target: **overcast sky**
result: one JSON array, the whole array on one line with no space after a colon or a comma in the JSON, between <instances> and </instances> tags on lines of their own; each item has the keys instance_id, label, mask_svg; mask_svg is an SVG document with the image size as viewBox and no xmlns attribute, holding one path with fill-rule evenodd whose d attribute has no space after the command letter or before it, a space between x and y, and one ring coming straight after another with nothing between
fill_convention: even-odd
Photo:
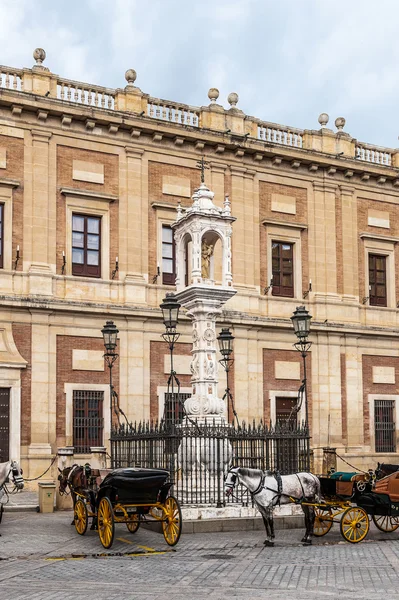
<instances>
[{"instance_id":1,"label":"overcast sky","mask_svg":"<svg viewBox=\"0 0 399 600\"><path fill-rule=\"evenodd\" d=\"M71 79L112 87L125 87L124 73L127 68L134 68L138 74L136 85L149 95L199 106L208 104L207 92L211 86L220 89L219 103L228 108L227 95L234 90L240 96L238 107L248 114L269 121L301 128L319 129L317 118L321 112L329 113L331 129L337 116L346 117L345 130L360 141L398 148L399 58L399 0L68 0L0 0L1 64L27 68L33 65L32 50L42 46L47 52L46 64L52 72Z\"/></svg>"}]
</instances>

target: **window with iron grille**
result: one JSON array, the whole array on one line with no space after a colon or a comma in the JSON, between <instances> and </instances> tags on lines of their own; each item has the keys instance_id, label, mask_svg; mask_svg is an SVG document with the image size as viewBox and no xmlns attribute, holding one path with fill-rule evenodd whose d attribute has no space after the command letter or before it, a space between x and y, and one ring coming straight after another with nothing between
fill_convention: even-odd
<instances>
[{"instance_id":1,"label":"window with iron grille","mask_svg":"<svg viewBox=\"0 0 399 600\"><path fill-rule=\"evenodd\" d=\"M277 296L294 297L294 282L293 259L293 244L284 242L272 241L272 295Z\"/></svg>"},{"instance_id":2,"label":"window with iron grille","mask_svg":"<svg viewBox=\"0 0 399 600\"><path fill-rule=\"evenodd\" d=\"M369 254L369 284L370 288L369 293L369 304L373 306L387 306L387 297L386 274L386 256L373 254Z\"/></svg>"},{"instance_id":3,"label":"window with iron grille","mask_svg":"<svg viewBox=\"0 0 399 600\"><path fill-rule=\"evenodd\" d=\"M162 283L166 285L175 285L176 272L175 245L173 231L170 225L162 225Z\"/></svg>"},{"instance_id":4,"label":"window with iron grille","mask_svg":"<svg viewBox=\"0 0 399 600\"><path fill-rule=\"evenodd\" d=\"M76 454L85 454L90 453L90 447L103 446L103 400L104 394L102 391L78 390L73 390L73 444Z\"/></svg>"},{"instance_id":5,"label":"window with iron grille","mask_svg":"<svg viewBox=\"0 0 399 600\"><path fill-rule=\"evenodd\" d=\"M395 404L395 400L375 400L374 408L375 424L375 452L396 452L395 435L396 426L394 416Z\"/></svg>"},{"instance_id":6,"label":"window with iron grille","mask_svg":"<svg viewBox=\"0 0 399 600\"><path fill-rule=\"evenodd\" d=\"M183 407L186 400L191 397L191 393L165 393L164 400L164 418L167 423L181 423L183 419L184 413Z\"/></svg>"},{"instance_id":7,"label":"window with iron grille","mask_svg":"<svg viewBox=\"0 0 399 600\"><path fill-rule=\"evenodd\" d=\"M72 214L72 274L90 277L101 277L101 218L79 214Z\"/></svg>"},{"instance_id":8,"label":"window with iron grille","mask_svg":"<svg viewBox=\"0 0 399 600\"><path fill-rule=\"evenodd\" d=\"M4 264L3 265L4 244L4 204L0 202L0 268L3 268Z\"/></svg>"}]
</instances>

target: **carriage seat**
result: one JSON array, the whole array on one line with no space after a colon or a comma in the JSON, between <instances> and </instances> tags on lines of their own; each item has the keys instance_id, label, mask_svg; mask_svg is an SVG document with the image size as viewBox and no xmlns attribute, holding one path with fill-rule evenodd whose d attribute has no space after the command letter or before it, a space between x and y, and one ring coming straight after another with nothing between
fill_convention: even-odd
<instances>
[{"instance_id":1,"label":"carriage seat","mask_svg":"<svg viewBox=\"0 0 399 600\"><path fill-rule=\"evenodd\" d=\"M376 482L374 490L375 493L388 495L392 502L399 502L399 472L395 472L391 474Z\"/></svg>"},{"instance_id":2,"label":"carriage seat","mask_svg":"<svg viewBox=\"0 0 399 600\"><path fill-rule=\"evenodd\" d=\"M337 495L342 496L346 496L351 497L354 492L354 482L361 481L369 481L368 474L352 472L336 472L331 474L330 478L336 481L336 491Z\"/></svg>"}]
</instances>

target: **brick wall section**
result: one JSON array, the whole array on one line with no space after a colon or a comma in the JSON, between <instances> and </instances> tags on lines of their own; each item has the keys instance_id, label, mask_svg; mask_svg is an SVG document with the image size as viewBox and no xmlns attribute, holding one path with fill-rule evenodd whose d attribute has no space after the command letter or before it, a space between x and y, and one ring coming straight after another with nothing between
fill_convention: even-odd
<instances>
[{"instance_id":1,"label":"brick wall section","mask_svg":"<svg viewBox=\"0 0 399 600\"><path fill-rule=\"evenodd\" d=\"M0 146L6 148L6 169L0 169L0 177L16 180L21 184L18 187L13 189L12 241L12 259L15 260L16 250L18 244L20 248L21 257L23 258L23 204L24 182L24 139L16 138L9 136L0 136ZM22 271L22 261L20 261L17 267L17 271Z\"/></svg>"},{"instance_id":2,"label":"brick wall section","mask_svg":"<svg viewBox=\"0 0 399 600\"><path fill-rule=\"evenodd\" d=\"M56 380L56 419L57 445L62 446L66 444L65 435L66 437L65 426L66 400L64 390L64 383L105 384L109 384L109 370L104 362L104 372L96 371L84 371L72 369L72 350L76 349L104 351L103 338L98 338L71 336L58 336L56 346L56 367L57 371ZM114 365L112 372L113 376L113 382L116 392L119 393L119 360L117 360ZM104 413L104 420L110 417Z\"/></svg>"},{"instance_id":3,"label":"brick wall section","mask_svg":"<svg viewBox=\"0 0 399 600\"><path fill-rule=\"evenodd\" d=\"M264 404L264 421L269 424L271 415L270 408L270 401L269 392L272 390L282 390L282 397L284 391L298 391L303 377L303 361L299 353L295 350L277 350L263 349L263 382ZM301 380L275 379L275 361L300 362L300 374ZM308 402L309 420L309 426L311 432L312 419L311 366L311 352L306 359L307 379Z\"/></svg>"},{"instance_id":4,"label":"brick wall section","mask_svg":"<svg viewBox=\"0 0 399 600\"><path fill-rule=\"evenodd\" d=\"M191 188L191 196L200 183L200 173L198 169L192 169L184 167L155 162L149 162L148 169L149 210L149 229L148 238L149 240L148 249L149 279L150 283L157 270L157 242L156 219L156 210L150 207L153 202L163 202L177 206L179 199L183 207L191 206L191 198L180 198L177 196L162 194L162 185L163 175L176 176L189 179Z\"/></svg>"},{"instance_id":5,"label":"brick wall section","mask_svg":"<svg viewBox=\"0 0 399 600\"><path fill-rule=\"evenodd\" d=\"M342 429L343 443L346 444L348 435L347 426L347 400L346 377L346 358L345 354L340 354L340 364L341 386L341 398L342 420Z\"/></svg>"},{"instance_id":6,"label":"brick wall section","mask_svg":"<svg viewBox=\"0 0 399 600\"><path fill-rule=\"evenodd\" d=\"M358 220L358 230L359 234L366 232L372 234L393 237L398 237L399 233L399 209L397 205L386 201L383 202L360 198L358 198L357 208ZM368 225L368 210L370 209L389 213L390 221L390 229L378 227L372 227ZM365 286L365 276L368 265L364 265L364 242L359 239L359 280L360 298L363 297ZM395 250L395 259L396 273L395 272L396 301L399 297L399 291L397 259L399 256L397 247Z\"/></svg>"},{"instance_id":7,"label":"brick wall section","mask_svg":"<svg viewBox=\"0 0 399 600\"><path fill-rule=\"evenodd\" d=\"M169 354L169 350L168 346L165 342L151 341L150 344L150 418L154 420L158 420L158 408L157 386L167 387L168 374L164 372L164 356ZM176 343L174 350L174 355L180 355L191 356L192 345L184 343ZM186 375L176 374L182 387L191 387L191 375Z\"/></svg>"},{"instance_id":8,"label":"brick wall section","mask_svg":"<svg viewBox=\"0 0 399 600\"><path fill-rule=\"evenodd\" d=\"M362 355L362 362L363 388L363 411L364 433L364 444L370 444L370 419L368 399L368 394L396 394L399 381L399 357L384 356ZM373 366L395 367L395 378L396 384L373 384L372 369Z\"/></svg>"},{"instance_id":9,"label":"brick wall section","mask_svg":"<svg viewBox=\"0 0 399 600\"><path fill-rule=\"evenodd\" d=\"M31 441L31 331L31 324L21 324L13 323L12 328L13 338L19 353L28 363L25 369L21 369L21 445L29 445Z\"/></svg>"},{"instance_id":10,"label":"brick wall section","mask_svg":"<svg viewBox=\"0 0 399 600\"><path fill-rule=\"evenodd\" d=\"M62 252L65 248L66 240L66 223L65 196L61 194L61 188L65 187L119 196L119 177L118 156L104 153L61 146L57 146L57 273L61 275L62 261ZM104 184L79 181L73 180L73 159L91 162L104 165ZM110 259L109 272L101 274L103 278L109 279L115 266L115 257L119 255L119 201L110 202ZM87 201L87 214L90 214L90 201Z\"/></svg>"},{"instance_id":11,"label":"brick wall section","mask_svg":"<svg viewBox=\"0 0 399 600\"><path fill-rule=\"evenodd\" d=\"M337 275L337 293L342 295L344 291L343 280L343 235L342 212L342 199L339 191L337 188L336 194L335 205L336 227L336 253Z\"/></svg>"},{"instance_id":12,"label":"brick wall section","mask_svg":"<svg viewBox=\"0 0 399 600\"><path fill-rule=\"evenodd\" d=\"M267 278L267 243L266 228L261 222L266 219L290 223L296 223L307 224L308 219L307 202L307 191L301 188L264 182L259 182L260 240L260 278L261 290L268 285ZM272 194L277 194L289 196L294 196L296 199L296 214L292 215L271 210L271 202ZM301 233L302 257L302 288L307 290L309 277L308 256L308 233L306 229Z\"/></svg>"}]
</instances>

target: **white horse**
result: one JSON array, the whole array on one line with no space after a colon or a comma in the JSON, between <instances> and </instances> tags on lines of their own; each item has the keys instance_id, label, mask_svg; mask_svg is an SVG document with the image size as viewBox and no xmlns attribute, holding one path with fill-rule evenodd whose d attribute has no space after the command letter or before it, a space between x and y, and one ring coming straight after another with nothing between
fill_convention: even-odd
<instances>
[{"instance_id":1,"label":"white horse","mask_svg":"<svg viewBox=\"0 0 399 600\"><path fill-rule=\"evenodd\" d=\"M9 491L5 485L11 481L13 482L15 491L22 490L24 486L24 481L22 475L23 472L19 465L18 461L9 461L4 463L0 463L0 524L2 519L2 515L4 510L2 499L4 495L8 498Z\"/></svg>"},{"instance_id":2,"label":"white horse","mask_svg":"<svg viewBox=\"0 0 399 600\"><path fill-rule=\"evenodd\" d=\"M248 489L256 506L261 513L266 532L267 538L264 542L266 546L274 546L274 533L273 510L276 505L291 503L299 503L305 515L306 534L301 541L306 544L311 544L315 517L314 508L302 503L306 502L315 503L320 502L320 483L317 477L310 473L300 473L281 476L277 473L256 469L233 467L228 472L225 479L225 487L226 495L232 494L237 480Z\"/></svg>"}]
</instances>

